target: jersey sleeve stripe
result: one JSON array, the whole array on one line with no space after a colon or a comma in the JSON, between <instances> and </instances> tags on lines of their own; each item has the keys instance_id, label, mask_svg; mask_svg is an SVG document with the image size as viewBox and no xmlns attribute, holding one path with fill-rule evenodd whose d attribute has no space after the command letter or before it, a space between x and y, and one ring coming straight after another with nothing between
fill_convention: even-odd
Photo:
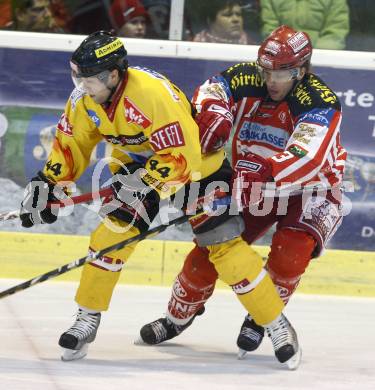
<instances>
[{"instance_id":1,"label":"jersey sleeve stripe","mask_svg":"<svg viewBox=\"0 0 375 390\"><path fill-rule=\"evenodd\" d=\"M332 121L326 133L322 138L323 138L319 148L316 153L310 150L307 155L301 158L294 158L287 161L288 166L278 173L275 177L276 183L284 182L294 182L298 180L300 182L305 182L317 175L322 166L326 160L328 155L331 151L333 145L336 141L336 136L338 132L341 121L341 113L337 112Z\"/></svg>"}]
</instances>

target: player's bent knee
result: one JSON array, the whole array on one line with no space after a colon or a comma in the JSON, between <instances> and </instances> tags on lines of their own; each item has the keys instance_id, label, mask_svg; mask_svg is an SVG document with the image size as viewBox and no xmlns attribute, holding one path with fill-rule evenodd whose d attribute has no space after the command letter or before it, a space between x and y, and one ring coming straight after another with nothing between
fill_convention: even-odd
<instances>
[{"instance_id":1,"label":"player's bent knee","mask_svg":"<svg viewBox=\"0 0 375 390\"><path fill-rule=\"evenodd\" d=\"M240 237L235 239L210 247L209 246L210 256L210 260L214 265L220 279L228 285L233 285L246 278L250 280L254 280L260 272L263 266L262 259L259 254L252 250L248 244Z\"/></svg>"},{"instance_id":2,"label":"player's bent knee","mask_svg":"<svg viewBox=\"0 0 375 390\"><path fill-rule=\"evenodd\" d=\"M272 240L271 249L267 264L267 268L278 274L287 277L294 277L303 274L311 259L316 243L314 238L308 233L304 231L285 228L277 231L274 235Z\"/></svg>"},{"instance_id":3,"label":"player's bent knee","mask_svg":"<svg viewBox=\"0 0 375 390\"><path fill-rule=\"evenodd\" d=\"M186 258L183 266L182 273L186 278L195 285L201 286L214 284L216 282L218 275L216 270L213 264L209 260L209 253L206 248L202 248L196 245L191 251Z\"/></svg>"},{"instance_id":4,"label":"player's bent knee","mask_svg":"<svg viewBox=\"0 0 375 390\"><path fill-rule=\"evenodd\" d=\"M284 306L267 272L263 267L262 259L259 254L252 250L249 245L239 238L210 248L210 260L213 262L221 280L230 285L233 290L242 304L258 324L266 324L272 321L280 314Z\"/></svg>"}]
</instances>

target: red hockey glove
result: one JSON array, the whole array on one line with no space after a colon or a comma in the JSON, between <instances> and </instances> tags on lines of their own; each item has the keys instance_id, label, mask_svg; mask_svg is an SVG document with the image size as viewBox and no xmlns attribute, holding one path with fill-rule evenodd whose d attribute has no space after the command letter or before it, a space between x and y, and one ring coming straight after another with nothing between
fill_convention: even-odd
<instances>
[{"instance_id":1,"label":"red hockey glove","mask_svg":"<svg viewBox=\"0 0 375 390\"><path fill-rule=\"evenodd\" d=\"M234 170L233 177L233 195L240 209L249 207L249 205L258 203L262 199L261 190L262 183L273 181L272 172L272 166L268 160L258 155L252 153L248 153L241 159L237 160Z\"/></svg>"},{"instance_id":2,"label":"red hockey glove","mask_svg":"<svg viewBox=\"0 0 375 390\"><path fill-rule=\"evenodd\" d=\"M199 127L201 145L201 149L203 154L219 150L229 139L233 123L233 116L225 103L213 100L205 103L205 108L203 107L202 111L194 118Z\"/></svg>"}]
</instances>

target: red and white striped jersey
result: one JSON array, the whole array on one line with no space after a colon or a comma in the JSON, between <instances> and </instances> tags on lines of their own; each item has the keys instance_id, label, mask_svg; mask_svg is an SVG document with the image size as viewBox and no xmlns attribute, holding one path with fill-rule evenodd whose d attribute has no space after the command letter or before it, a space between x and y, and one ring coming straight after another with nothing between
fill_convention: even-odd
<instances>
[{"instance_id":1,"label":"red and white striped jersey","mask_svg":"<svg viewBox=\"0 0 375 390\"><path fill-rule=\"evenodd\" d=\"M323 185L327 189L342 182L347 153L340 143L341 106L337 96L320 78L310 73L305 76L287 96L282 102L274 102L269 98L266 86L263 82L255 63L240 63L209 79L194 92L193 103L197 112L201 112L205 101L219 100L232 112L234 119L233 123L232 160L233 167L245 153L250 152L260 155L270 161L276 186L279 190L297 186L305 188L312 185Z\"/></svg>"}]
</instances>

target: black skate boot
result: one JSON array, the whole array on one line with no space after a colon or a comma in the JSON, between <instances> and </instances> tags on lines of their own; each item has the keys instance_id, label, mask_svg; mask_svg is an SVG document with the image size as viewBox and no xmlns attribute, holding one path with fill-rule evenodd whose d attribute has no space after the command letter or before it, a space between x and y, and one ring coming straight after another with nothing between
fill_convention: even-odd
<instances>
[{"instance_id":1,"label":"black skate boot","mask_svg":"<svg viewBox=\"0 0 375 390\"><path fill-rule=\"evenodd\" d=\"M189 322L183 325L176 325L166 317L162 318L150 323L143 326L140 331L140 338L139 343L143 343L153 345L169 340L177 336L192 324L194 320L197 315L202 315L205 310L204 306L198 310L198 311L189 321Z\"/></svg>"},{"instance_id":2,"label":"black skate boot","mask_svg":"<svg viewBox=\"0 0 375 390\"><path fill-rule=\"evenodd\" d=\"M241 327L240 333L237 339L237 346L239 347L238 358L241 359L246 355L246 352L254 351L259 347L263 339L264 335L264 328L261 326L256 324L254 320L252 319L250 315L247 315Z\"/></svg>"},{"instance_id":3,"label":"black skate boot","mask_svg":"<svg viewBox=\"0 0 375 390\"><path fill-rule=\"evenodd\" d=\"M298 342L297 336L296 332L286 317L281 313L280 316L272 322L265 327L267 334L270 338L272 342L275 353L275 355L280 363L286 363L289 369L293 370L297 369L300 363L301 359L302 352Z\"/></svg>"},{"instance_id":4,"label":"black skate boot","mask_svg":"<svg viewBox=\"0 0 375 390\"><path fill-rule=\"evenodd\" d=\"M62 361L67 361L80 359L86 356L88 348L88 344L94 341L100 323L101 313L91 314L79 308L75 323L65 332L60 336L59 345L65 349L61 357Z\"/></svg>"}]
</instances>

